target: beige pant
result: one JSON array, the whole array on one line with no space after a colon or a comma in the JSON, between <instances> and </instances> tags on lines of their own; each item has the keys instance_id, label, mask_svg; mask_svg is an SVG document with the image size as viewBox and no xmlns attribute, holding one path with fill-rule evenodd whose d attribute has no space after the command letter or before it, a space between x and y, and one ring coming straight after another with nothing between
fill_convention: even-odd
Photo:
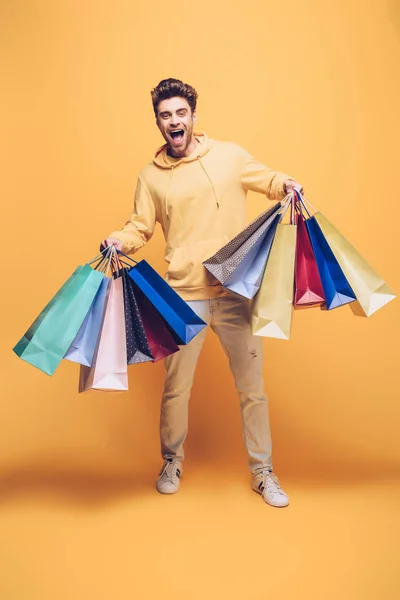
<instances>
[{"instance_id":1,"label":"beige pant","mask_svg":"<svg viewBox=\"0 0 400 600\"><path fill-rule=\"evenodd\" d=\"M247 450L250 469L253 473L266 466L272 469L271 456L271 441L269 421L268 401L263 388L262 363L262 338L252 335L249 321L250 301L232 294L228 296L206 300L198 300L187 302L192 308L212 329L218 336L223 348L229 359L230 367L233 374L240 401L243 435ZM161 448L163 458L184 458L183 444L188 430L188 404L198 358L208 329L208 326L178 352L164 359L167 373L161 407L160 426Z\"/></svg>"}]
</instances>

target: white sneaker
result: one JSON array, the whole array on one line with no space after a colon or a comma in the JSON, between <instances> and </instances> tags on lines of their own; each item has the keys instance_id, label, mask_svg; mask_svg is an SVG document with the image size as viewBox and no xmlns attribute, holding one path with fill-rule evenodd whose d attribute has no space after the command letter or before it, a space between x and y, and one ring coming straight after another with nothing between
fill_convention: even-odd
<instances>
[{"instance_id":1,"label":"white sneaker","mask_svg":"<svg viewBox=\"0 0 400 600\"><path fill-rule=\"evenodd\" d=\"M171 494L175 493L179 490L180 484L180 478L183 471L180 459L168 459L164 461L163 466L159 474L159 477L156 484L156 487L159 492L163 494Z\"/></svg>"},{"instance_id":2,"label":"white sneaker","mask_svg":"<svg viewBox=\"0 0 400 600\"><path fill-rule=\"evenodd\" d=\"M270 505L276 507L285 507L289 505L289 498L280 486L278 477L272 472L267 469L265 469L253 475L252 484L252 489L258 493L261 494L265 502Z\"/></svg>"}]
</instances>

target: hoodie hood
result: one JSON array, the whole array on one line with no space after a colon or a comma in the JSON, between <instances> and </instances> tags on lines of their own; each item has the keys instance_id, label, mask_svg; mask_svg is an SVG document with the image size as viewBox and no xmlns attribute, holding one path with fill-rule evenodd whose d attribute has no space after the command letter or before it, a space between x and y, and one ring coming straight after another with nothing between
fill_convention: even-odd
<instances>
[{"instance_id":1,"label":"hoodie hood","mask_svg":"<svg viewBox=\"0 0 400 600\"><path fill-rule=\"evenodd\" d=\"M165 169L171 169L171 167L176 167L180 164L186 162L191 162L198 159L206 154L212 146L212 140L209 139L205 133L195 133L194 136L200 145L197 145L193 152L188 157L177 158L167 155L168 144L165 144L156 151L153 161L158 167Z\"/></svg>"},{"instance_id":2,"label":"hoodie hood","mask_svg":"<svg viewBox=\"0 0 400 600\"><path fill-rule=\"evenodd\" d=\"M170 176L164 198L164 202L167 218L169 218L168 196L174 176L175 169L181 164L198 161L200 167L206 176L210 184L215 201L216 207L219 208L219 204L214 184L202 161L202 157L208 153L214 143L209 139L205 133L195 133L194 136L198 143L195 149L188 157L176 158L167 154L168 144L165 144L158 149L154 157L153 161L159 168L170 170Z\"/></svg>"}]
</instances>

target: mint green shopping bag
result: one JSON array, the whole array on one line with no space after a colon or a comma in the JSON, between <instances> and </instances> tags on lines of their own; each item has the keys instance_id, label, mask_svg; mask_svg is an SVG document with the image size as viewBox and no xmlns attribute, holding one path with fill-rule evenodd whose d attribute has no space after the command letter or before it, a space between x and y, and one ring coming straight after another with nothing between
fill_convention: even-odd
<instances>
[{"instance_id":1,"label":"mint green shopping bag","mask_svg":"<svg viewBox=\"0 0 400 600\"><path fill-rule=\"evenodd\" d=\"M16 354L22 359L48 374L52 375L66 353L75 337L95 297L104 276L102 272L92 269L88 263L83 266L79 266L46 306L13 349Z\"/></svg>"}]
</instances>

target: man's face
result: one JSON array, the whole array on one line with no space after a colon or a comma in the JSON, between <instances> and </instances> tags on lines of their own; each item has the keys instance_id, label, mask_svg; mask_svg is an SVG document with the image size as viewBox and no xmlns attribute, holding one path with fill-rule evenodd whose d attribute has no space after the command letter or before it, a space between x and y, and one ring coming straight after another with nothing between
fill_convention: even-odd
<instances>
[{"instance_id":1,"label":"man's face","mask_svg":"<svg viewBox=\"0 0 400 600\"><path fill-rule=\"evenodd\" d=\"M176 157L188 156L194 148L195 141L193 134L193 127L196 120L196 113L191 111L191 108L186 99L181 97L174 97L169 99L163 100L158 104L156 123L169 147L172 155Z\"/></svg>"}]
</instances>

